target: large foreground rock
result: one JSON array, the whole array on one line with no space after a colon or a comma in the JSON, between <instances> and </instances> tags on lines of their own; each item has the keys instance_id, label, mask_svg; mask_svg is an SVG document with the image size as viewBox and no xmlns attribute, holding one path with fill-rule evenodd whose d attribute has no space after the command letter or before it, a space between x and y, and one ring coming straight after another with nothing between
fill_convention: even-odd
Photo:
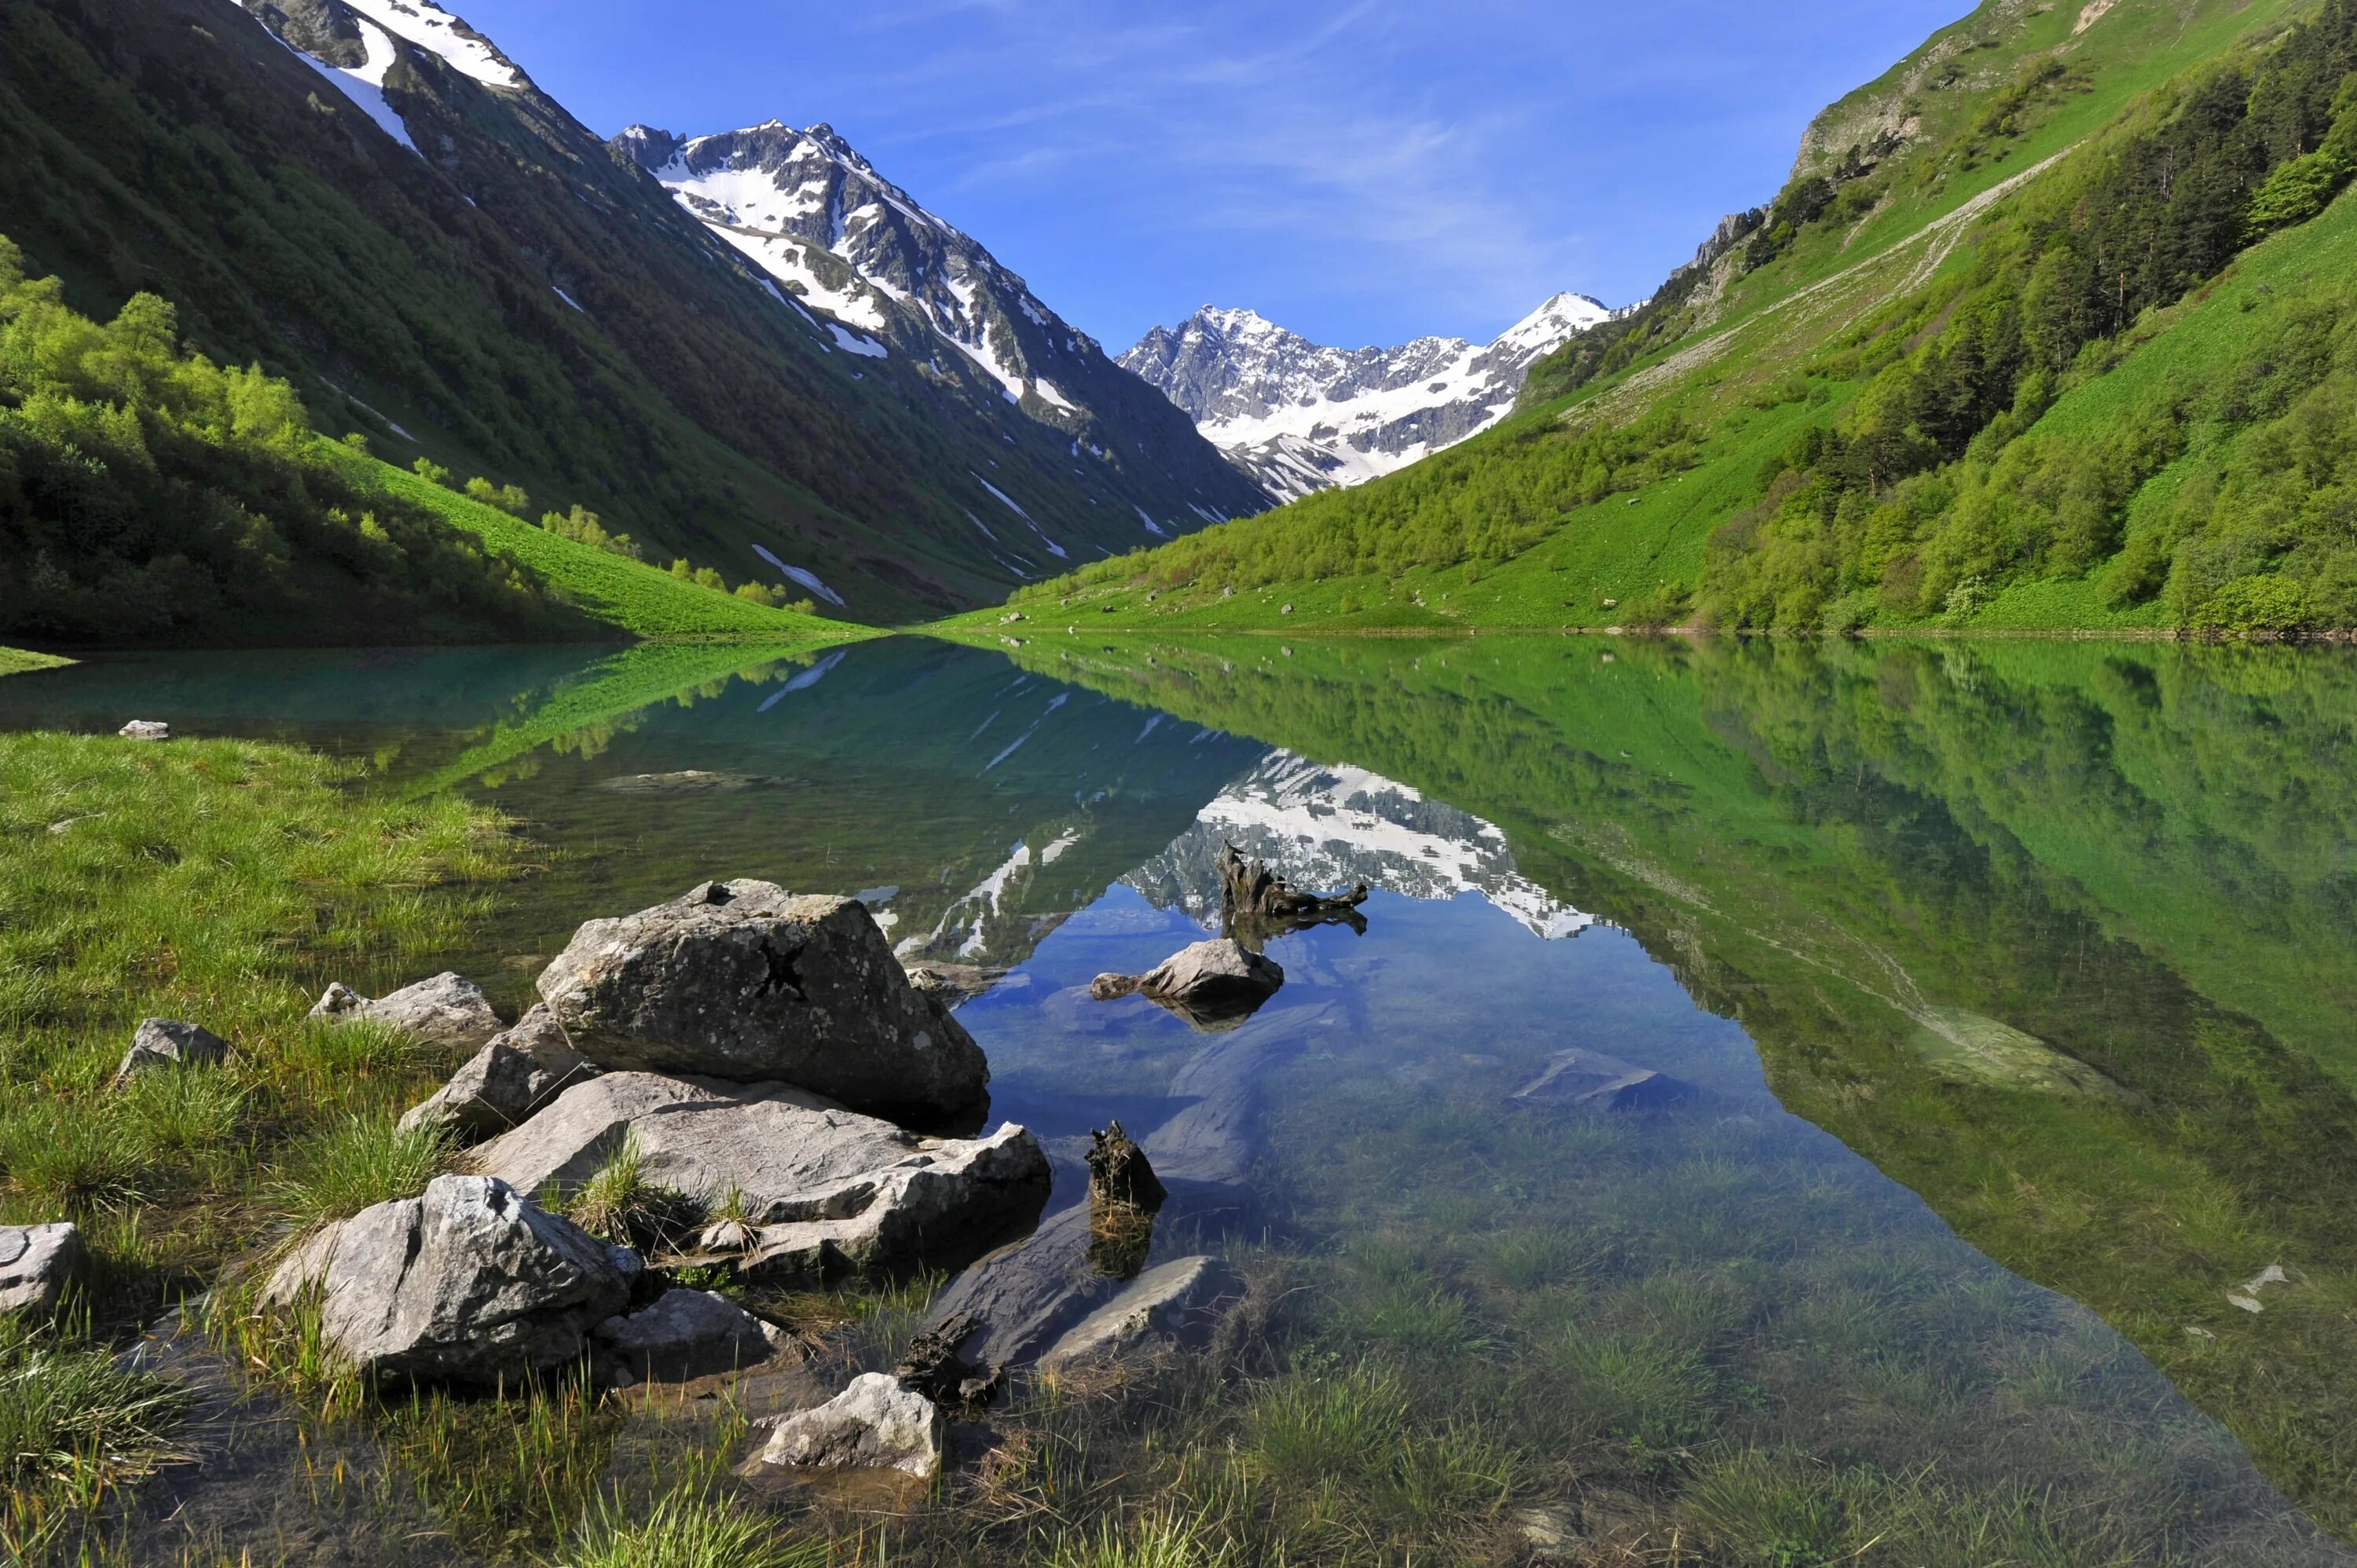
<instances>
[{"instance_id":1,"label":"large foreground rock","mask_svg":"<svg viewBox=\"0 0 2357 1568\"><path fill-rule=\"evenodd\" d=\"M447 1176L433 1181L421 1197L379 1204L343 1222L283 1266L269 1286L274 1297L316 1278L322 1286L322 1328L330 1345L364 1372L384 1379L490 1384L560 1366L581 1356L589 1330L622 1311L641 1266L634 1253L599 1241L568 1221L529 1202L506 1182L479 1176Z\"/></svg>"},{"instance_id":2,"label":"large foreground rock","mask_svg":"<svg viewBox=\"0 0 2357 1568\"><path fill-rule=\"evenodd\" d=\"M634 1135L646 1179L714 1207L732 1192L755 1234L743 1268L781 1277L820 1277L845 1273L892 1274L921 1267L955 1267L1036 1218L1049 1194L1052 1173L1036 1137L1018 1125L974 1140L928 1137L846 1109L808 1090L783 1084L745 1085L641 1072L617 1072L575 1085L528 1123L472 1151L471 1167L528 1191L576 1189Z\"/></svg>"},{"instance_id":3,"label":"large foreground rock","mask_svg":"<svg viewBox=\"0 0 2357 1568\"><path fill-rule=\"evenodd\" d=\"M630 1380L672 1382L748 1369L770 1361L792 1347L792 1337L714 1293L673 1288L645 1309L611 1317L592 1329L594 1355L607 1371L628 1371Z\"/></svg>"},{"instance_id":4,"label":"large foreground rock","mask_svg":"<svg viewBox=\"0 0 2357 1568\"><path fill-rule=\"evenodd\" d=\"M118 1087L146 1072L181 1067L218 1065L227 1058L228 1044L202 1026L175 1020L148 1017L140 1024L113 1079Z\"/></svg>"},{"instance_id":5,"label":"large foreground rock","mask_svg":"<svg viewBox=\"0 0 2357 1568\"><path fill-rule=\"evenodd\" d=\"M456 1072L445 1087L402 1116L400 1126L405 1130L424 1125L447 1126L466 1142L496 1135L522 1123L569 1085L595 1074L597 1069L572 1048L562 1027L545 1006L534 1006L515 1026L497 1036Z\"/></svg>"},{"instance_id":6,"label":"large foreground rock","mask_svg":"<svg viewBox=\"0 0 2357 1568\"><path fill-rule=\"evenodd\" d=\"M427 1044L473 1051L500 1033L503 1026L479 987L456 972L447 972L371 1001L340 983L331 984L311 1011L311 1015L343 1022L364 1019L388 1024Z\"/></svg>"},{"instance_id":7,"label":"large foreground rock","mask_svg":"<svg viewBox=\"0 0 2357 1568\"><path fill-rule=\"evenodd\" d=\"M1171 1347L1197 1348L1209 1338L1222 1305L1242 1293L1235 1275L1214 1257L1200 1255L1178 1259L1148 1270L1061 1337L1039 1359L1040 1367L1050 1369L1113 1359Z\"/></svg>"},{"instance_id":8,"label":"large foreground rock","mask_svg":"<svg viewBox=\"0 0 2357 1568\"><path fill-rule=\"evenodd\" d=\"M856 1378L844 1392L824 1405L788 1416L780 1422L753 1462L758 1466L818 1469L890 1468L921 1478L931 1478L938 1469L942 1420L940 1410L930 1399L905 1388L888 1374L870 1373Z\"/></svg>"},{"instance_id":9,"label":"large foreground rock","mask_svg":"<svg viewBox=\"0 0 2357 1568\"><path fill-rule=\"evenodd\" d=\"M56 1307L63 1292L81 1268L83 1251L77 1227L69 1221L27 1226L0 1226L0 1312L46 1313Z\"/></svg>"},{"instance_id":10,"label":"large foreground rock","mask_svg":"<svg viewBox=\"0 0 2357 1568\"><path fill-rule=\"evenodd\" d=\"M795 896L768 882L708 882L673 901L624 918L588 921L539 979L540 992L579 1050L604 1066L799 1086L864 1112L934 1125L969 1116L986 1104L987 1066L984 1054L939 998L913 987L865 906L850 898Z\"/></svg>"}]
</instances>

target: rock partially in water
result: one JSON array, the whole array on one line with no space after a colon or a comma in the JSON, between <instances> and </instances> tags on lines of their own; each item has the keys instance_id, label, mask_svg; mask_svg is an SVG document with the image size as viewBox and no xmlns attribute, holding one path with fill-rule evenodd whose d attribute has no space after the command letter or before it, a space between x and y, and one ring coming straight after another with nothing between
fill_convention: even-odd
<instances>
[{"instance_id":1,"label":"rock partially in water","mask_svg":"<svg viewBox=\"0 0 2357 1568\"><path fill-rule=\"evenodd\" d=\"M883 1276L927 1267L956 1267L1036 1218L1049 1191L1050 1167L1035 1136L1018 1125L974 1140L929 1137L848 1110L810 1091L782 1084L744 1084L619 1071L576 1084L525 1124L471 1151L469 1165L524 1190L576 1190L633 1136L646 1180L712 1207L732 1191L753 1236L739 1268L780 1280L816 1280L849 1273Z\"/></svg>"},{"instance_id":2,"label":"rock partially in water","mask_svg":"<svg viewBox=\"0 0 2357 1568\"><path fill-rule=\"evenodd\" d=\"M172 726L167 722L134 719L125 724L117 733L121 737L149 741L167 741L173 738Z\"/></svg>"},{"instance_id":3,"label":"rock partially in water","mask_svg":"<svg viewBox=\"0 0 2357 1568\"><path fill-rule=\"evenodd\" d=\"M1149 1270L1063 1335L1039 1359L1040 1367L1051 1369L1114 1359L1176 1348L1198 1348L1209 1340L1222 1305L1241 1294L1241 1284L1232 1271L1212 1256L1200 1255L1178 1259Z\"/></svg>"},{"instance_id":4,"label":"rock partially in water","mask_svg":"<svg viewBox=\"0 0 2357 1568\"><path fill-rule=\"evenodd\" d=\"M988 1067L983 1052L939 999L913 987L865 906L846 897L794 896L770 883L744 880L704 884L678 899L623 918L588 921L540 978L539 989L577 1049L604 1066L757 1082L791 1083L864 1112L931 1126L977 1119L987 1101Z\"/></svg>"},{"instance_id":5,"label":"rock partially in water","mask_svg":"<svg viewBox=\"0 0 2357 1568\"><path fill-rule=\"evenodd\" d=\"M70 1222L60 1221L27 1226L0 1226L0 1313L46 1314L56 1308L66 1288L74 1281L82 1266L84 1252L77 1226Z\"/></svg>"},{"instance_id":6,"label":"rock partially in water","mask_svg":"<svg viewBox=\"0 0 2357 1568\"><path fill-rule=\"evenodd\" d=\"M944 1005L952 1007L986 993L1010 972L1004 967L930 961L908 965L906 972L912 986L925 994L938 998Z\"/></svg>"},{"instance_id":7,"label":"rock partially in water","mask_svg":"<svg viewBox=\"0 0 2357 1568\"><path fill-rule=\"evenodd\" d=\"M854 1380L844 1392L822 1406L783 1417L751 1462L752 1466L805 1469L893 1469L919 1478L931 1478L939 1469L942 1418L937 1404L885 1373L866 1373Z\"/></svg>"},{"instance_id":8,"label":"rock partially in water","mask_svg":"<svg viewBox=\"0 0 2357 1568\"><path fill-rule=\"evenodd\" d=\"M139 1075L156 1070L190 1066L217 1066L226 1059L229 1048L226 1042L201 1026L176 1020L148 1017L138 1026L132 1043L114 1077L113 1083L120 1088Z\"/></svg>"},{"instance_id":9,"label":"rock partially in water","mask_svg":"<svg viewBox=\"0 0 2357 1568\"><path fill-rule=\"evenodd\" d=\"M978 1326L960 1336L956 1347L970 1363L992 1366L1026 1365L1121 1288L1122 1282L1100 1272L1092 1263L1091 1210L1078 1204L1049 1216L1029 1237L985 1257L957 1277L936 1300L926 1319L928 1330L939 1330L962 1319Z\"/></svg>"},{"instance_id":10,"label":"rock partially in water","mask_svg":"<svg viewBox=\"0 0 2357 1568\"><path fill-rule=\"evenodd\" d=\"M331 983L310 1015L339 1022L368 1020L391 1026L426 1044L470 1051L477 1050L504 1028L479 985L454 972L447 972L371 1001L339 983Z\"/></svg>"},{"instance_id":11,"label":"rock partially in water","mask_svg":"<svg viewBox=\"0 0 2357 1568\"><path fill-rule=\"evenodd\" d=\"M578 1359L591 1329L623 1310L641 1268L634 1252L608 1245L524 1198L506 1182L481 1176L446 1176L434 1180L421 1197L378 1204L342 1222L282 1267L270 1284L275 1296L306 1283L303 1274L313 1270L321 1287L322 1330L329 1345L365 1373L380 1379L483 1385L517 1380Z\"/></svg>"},{"instance_id":12,"label":"rock partially in water","mask_svg":"<svg viewBox=\"0 0 2357 1568\"><path fill-rule=\"evenodd\" d=\"M593 1354L601 1372L627 1371L632 1381L679 1382L759 1367L797 1348L792 1337L715 1293L674 1288L643 1309L613 1316L592 1328Z\"/></svg>"},{"instance_id":13,"label":"rock partially in water","mask_svg":"<svg viewBox=\"0 0 2357 1568\"><path fill-rule=\"evenodd\" d=\"M1133 993L1142 994L1183 1018L1199 1031L1214 1032L1236 1028L1277 993L1284 983L1284 969L1265 956L1250 950L1231 937L1193 943L1144 975L1134 977L1103 973L1091 984L1091 994L1099 1001L1115 1000Z\"/></svg>"},{"instance_id":14,"label":"rock partially in water","mask_svg":"<svg viewBox=\"0 0 2357 1568\"><path fill-rule=\"evenodd\" d=\"M1593 1109L1619 1111L1658 1109L1684 1103L1703 1092L1691 1083L1596 1052L1577 1048L1553 1057L1540 1075L1513 1092L1510 1100L1536 1103L1566 1103Z\"/></svg>"},{"instance_id":15,"label":"rock partially in water","mask_svg":"<svg viewBox=\"0 0 2357 1568\"><path fill-rule=\"evenodd\" d=\"M512 1027L494 1036L435 1094L404 1114L399 1124L405 1130L425 1125L446 1126L464 1143L495 1136L522 1123L568 1086L596 1074L596 1067L572 1049L562 1027L544 1005L533 1007Z\"/></svg>"}]
</instances>

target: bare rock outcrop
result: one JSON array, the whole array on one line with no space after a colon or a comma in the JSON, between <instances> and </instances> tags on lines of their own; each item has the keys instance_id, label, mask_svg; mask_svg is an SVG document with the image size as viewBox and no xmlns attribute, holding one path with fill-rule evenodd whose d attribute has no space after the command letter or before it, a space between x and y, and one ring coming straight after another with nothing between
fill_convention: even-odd
<instances>
[{"instance_id":1,"label":"bare rock outcrop","mask_svg":"<svg viewBox=\"0 0 2357 1568\"><path fill-rule=\"evenodd\" d=\"M175 1020L148 1017L138 1026L132 1043L113 1080L118 1088L148 1072L174 1068L219 1065L228 1058L227 1043L202 1026Z\"/></svg>"},{"instance_id":2,"label":"bare rock outcrop","mask_svg":"<svg viewBox=\"0 0 2357 1568\"><path fill-rule=\"evenodd\" d=\"M623 918L588 921L539 979L541 993L577 1049L603 1066L753 1082L788 1082L867 1114L935 1126L974 1115L987 1103L988 1068L981 1050L940 999L912 985L866 908L853 898L795 896L768 882L742 880L705 883L677 899Z\"/></svg>"}]
</instances>

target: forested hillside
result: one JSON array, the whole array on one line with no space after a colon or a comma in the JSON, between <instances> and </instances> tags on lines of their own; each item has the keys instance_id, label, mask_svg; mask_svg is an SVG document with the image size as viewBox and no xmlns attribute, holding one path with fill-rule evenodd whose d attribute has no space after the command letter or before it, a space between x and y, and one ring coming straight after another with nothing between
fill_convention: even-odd
<instances>
[{"instance_id":1,"label":"forested hillside","mask_svg":"<svg viewBox=\"0 0 2357 1568\"><path fill-rule=\"evenodd\" d=\"M2258 635L2357 628L2357 211L2339 197L2357 168L2357 6L2133 0L2076 11L1993 0L1813 125L1792 182L1767 209L1734 217L1642 312L1579 338L1534 371L1521 414L1497 432L1360 490L1318 498L1018 595L1017 607L1077 602L1162 624L1701 624L1797 630L1935 626L2173 628Z\"/></svg>"},{"instance_id":2,"label":"forested hillside","mask_svg":"<svg viewBox=\"0 0 2357 1568\"><path fill-rule=\"evenodd\" d=\"M356 446L322 441L287 381L183 351L177 310L156 295L136 294L103 326L69 308L57 278L27 278L18 247L0 235L0 634L62 644L392 643L724 635L788 640L823 632L824 623L772 607L780 595L747 582L734 595L710 567L666 573L388 469Z\"/></svg>"},{"instance_id":3,"label":"forested hillside","mask_svg":"<svg viewBox=\"0 0 2357 1568\"><path fill-rule=\"evenodd\" d=\"M595 512L665 560L684 556L737 577L809 573L859 619L884 620L994 600L1014 583L1144 538L1132 500L1190 521L1256 507L1257 494L1185 424L1141 393L1172 433L1165 446L1031 419L975 376L931 375L907 354L856 355L687 215L659 183L607 146L485 40L472 70L367 22L340 0L142 0L122 5L23 0L0 10L0 223L78 310L103 321L143 290L173 301L189 343L222 364L255 365L292 384L322 430L362 429L398 467L418 458ZM1082 434L1105 455L1079 462Z\"/></svg>"}]
</instances>

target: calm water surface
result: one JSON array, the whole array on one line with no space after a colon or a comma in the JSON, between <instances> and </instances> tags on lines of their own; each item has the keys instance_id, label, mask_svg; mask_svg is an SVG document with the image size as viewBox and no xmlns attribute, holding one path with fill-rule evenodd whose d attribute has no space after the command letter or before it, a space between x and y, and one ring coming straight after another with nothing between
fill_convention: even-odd
<instances>
[{"instance_id":1,"label":"calm water surface","mask_svg":"<svg viewBox=\"0 0 2357 1568\"><path fill-rule=\"evenodd\" d=\"M716 875L865 897L905 955L1009 972L960 1014L994 1061L996 1108L1060 1150L1115 1114L1144 1139L1216 1102L1222 1138L1164 1141L1186 1189L1152 1241L1159 1257L1211 1247L1290 1273L1265 1373L1220 1397L1340 1388L1486 1443L1460 1469L1510 1455L1513 1503L1429 1546L1424 1560L1514 1561L1572 1501L1591 1540L1690 1540L1786 1481L1867 1515L1902 1496L1949 1523L1956 1562L2338 1562L2357 1523L2357 660L2337 652L2064 644L1753 648L1562 641L1098 644L1053 637L987 650L900 639L748 667L742 650L133 657L0 682L0 725L98 729L157 716L188 732L292 738L367 758L379 789L466 791L508 811L547 852L474 950L452 959L512 1005L581 918L642 907ZM1317 888L1369 883L1364 931L1335 925L1270 940L1286 985L1242 1028L1208 1036L1143 1001L1090 1002L1092 974L1145 970L1220 921L1212 854L1227 839ZM1608 1112L1509 1098L1567 1048L1601 1052L1691 1088L1673 1109ZM210 1507L220 1531L320 1530L268 1485L218 1501L183 1477L157 1542ZM1253 1405L1219 1441L1263 1433Z\"/></svg>"}]
</instances>

